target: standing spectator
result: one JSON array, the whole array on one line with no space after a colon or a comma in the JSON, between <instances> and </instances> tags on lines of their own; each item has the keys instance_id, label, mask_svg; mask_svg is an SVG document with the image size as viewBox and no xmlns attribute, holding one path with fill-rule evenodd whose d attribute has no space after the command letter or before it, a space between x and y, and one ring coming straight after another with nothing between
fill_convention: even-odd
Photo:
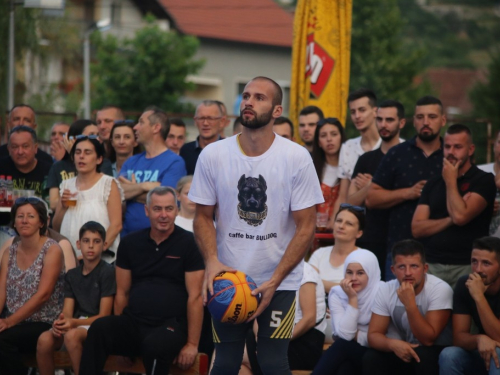
<instances>
[{"instance_id":1,"label":"standing spectator","mask_svg":"<svg viewBox=\"0 0 500 375\"><path fill-rule=\"evenodd\" d=\"M115 122L121 120L126 120L122 110L118 106L108 105L97 111L96 118L96 122L99 132L99 138L103 143L105 147L106 152L109 153L110 143L110 137L111 131Z\"/></svg>"},{"instance_id":2,"label":"standing spectator","mask_svg":"<svg viewBox=\"0 0 500 375\"><path fill-rule=\"evenodd\" d=\"M383 158L374 176L365 201L368 208L373 209L390 209L389 228L387 243L387 258L385 272L385 280L393 278L390 268L391 259L390 250L395 243L401 240L412 238L411 227L411 222L423 188L428 179L441 174L443 163L443 157L442 142L439 136L441 129L446 125L446 118L443 112L443 108L440 100L431 96L425 96L418 100L415 108L414 123L417 135L411 139L391 148Z\"/></svg>"},{"instance_id":3,"label":"standing spectator","mask_svg":"<svg viewBox=\"0 0 500 375\"><path fill-rule=\"evenodd\" d=\"M169 120L170 126L166 141L166 147L178 155L179 155L181 149L185 142L186 136L186 126L184 122L181 118L173 118Z\"/></svg>"},{"instance_id":4,"label":"standing spectator","mask_svg":"<svg viewBox=\"0 0 500 375\"><path fill-rule=\"evenodd\" d=\"M358 238L361 237L365 223L364 209L360 207L347 204L342 204L339 210L334 217L333 233L335 240L335 245L317 249L310 257L309 262L319 273L324 285L326 294L330 293L331 288L339 284L344 277L344 263L347 256L354 251L358 249L355 243Z\"/></svg>"},{"instance_id":5,"label":"standing spectator","mask_svg":"<svg viewBox=\"0 0 500 375\"><path fill-rule=\"evenodd\" d=\"M340 150L345 140L344 128L338 119L334 118L326 118L319 121L315 130L312 154L313 163L320 183L324 199L324 203L317 205L317 227L324 227L333 228L333 222L335 214L334 208L339 192L339 179L338 166Z\"/></svg>"},{"instance_id":6,"label":"standing spectator","mask_svg":"<svg viewBox=\"0 0 500 375\"><path fill-rule=\"evenodd\" d=\"M444 280L453 288L459 277L470 273L470 250L474 239L488 235L496 189L493 174L485 172L473 165L470 160L475 150L470 129L464 125L454 124L447 129L444 139L444 155L442 175L434 177L427 182L424 188L412 220L412 233L415 238L421 238L424 245L429 266L429 273L434 275Z\"/></svg>"},{"instance_id":7,"label":"standing spectator","mask_svg":"<svg viewBox=\"0 0 500 375\"><path fill-rule=\"evenodd\" d=\"M283 116L279 116L275 121L273 127L273 131L277 134L281 136L294 142L295 142L294 131L294 126L290 119L287 118Z\"/></svg>"},{"instance_id":8,"label":"standing spectator","mask_svg":"<svg viewBox=\"0 0 500 375\"><path fill-rule=\"evenodd\" d=\"M233 125L233 135L235 135L241 133L242 129L241 121L241 117L238 117L234 120Z\"/></svg>"},{"instance_id":9,"label":"standing spectator","mask_svg":"<svg viewBox=\"0 0 500 375\"><path fill-rule=\"evenodd\" d=\"M404 141L399 138L400 131L406 124L404 108L402 104L393 100L386 100L379 105L377 109L376 123L379 134L382 141L380 148L367 152L360 156L355 166L348 192L348 203L361 206L365 206L365 200L373 177L385 154L394 146ZM367 224L362 236L357 242L358 246L369 249L376 254L383 276L385 273L385 267L387 247L387 240L390 210L385 209L366 209L366 220Z\"/></svg>"},{"instance_id":10,"label":"standing spectator","mask_svg":"<svg viewBox=\"0 0 500 375\"><path fill-rule=\"evenodd\" d=\"M439 362L441 375L462 375L471 374L492 375L500 373L499 359L500 353L499 335L500 325L498 318L500 314L500 239L493 237L484 237L474 241L472 248L471 261L472 273L461 277L458 281L455 290L453 304L453 342L455 346L446 348L440 354ZM478 330L470 330L473 321Z\"/></svg>"},{"instance_id":11,"label":"standing spectator","mask_svg":"<svg viewBox=\"0 0 500 375\"><path fill-rule=\"evenodd\" d=\"M66 151L63 144L63 141L68 132L70 127L68 124L61 122L57 122L52 126L50 140L50 154L54 161L58 161L62 159L65 155Z\"/></svg>"},{"instance_id":12,"label":"standing spectator","mask_svg":"<svg viewBox=\"0 0 500 375\"><path fill-rule=\"evenodd\" d=\"M489 233L491 236L500 237L500 199L499 201L500 193L500 177L499 179L500 173L500 130L495 139L493 151L494 153L494 162L492 163L482 165L478 165L478 168L486 172L492 173L495 177L497 188L497 195L494 206L494 210L490 225Z\"/></svg>"},{"instance_id":13,"label":"standing spectator","mask_svg":"<svg viewBox=\"0 0 500 375\"><path fill-rule=\"evenodd\" d=\"M218 100L214 101L220 106L224 120L223 120L221 129L219 133L220 136L223 140L225 137L225 128L230 124L230 120L227 114L227 109L224 103Z\"/></svg>"},{"instance_id":14,"label":"standing spectator","mask_svg":"<svg viewBox=\"0 0 500 375\"><path fill-rule=\"evenodd\" d=\"M168 374L170 366L174 360L180 368L186 369L192 366L198 352L198 345L203 317L203 307L201 294L204 271L204 264L192 234L174 225L177 209L175 192L172 188L161 186L148 191L146 209L151 226L128 235L120 244L116 266L117 291L114 304L114 316L103 317L95 321L90 328L84 345L80 368L80 375L95 375L101 373L108 355L117 354L131 357L142 356L147 374Z\"/></svg>"},{"instance_id":15,"label":"standing spectator","mask_svg":"<svg viewBox=\"0 0 500 375\"><path fill-rule=\"evenodd\" d=\"M190 189L193 176L189 175L181 178L177 184L176 189L180 208L175 220L175 224L188 231L193 232L193 221L195 214L196 204L189 199L188 194Z\"/></svg>"},{"instance_id":16,"label":"standing spectator","mask_svg":"<svg viewBox=\"0 0 500 375\"><path fill-rule=\"evenodd\" d=\"M109 264L115 260L119 241L119 234L122 227L122 193L119 185L115 179L100 172L100 168L105 153L103 144L94 136L80 136L75 142L71 151L71 156L75 163L78 174L74 177L63 181L60 186L61 196L54 216L53 227L69 239L74 248L77 248L77 242L79 238L79 228L88 221L97 221L106 228L107 236L103 257ZM81 252L77 250L77 255L81 258Z\"/></svg>"},{"instance_id":17,"label":"standing spectator","mask_svg":"<svg viewBox=\"0 0 500 375\"><path fill-rule=\"evenodd\" d=\"M376 118L377 108L376 103L377 99L375 94L372 90L366 89L359 89L349 94L348 98L348 102L351 119L361 136L346 141L342 148L339 159L339 171L340 185L339 198L335 207L335 212L340 203L346 202L353 172L358 159L362 155L366 152L378 149L382 143L376 125Z\"/></svg>"},{"instance_id":18,"label":"standing spectator","mask_svg":"<svg viewBox=\"0 0 500 375\"><path fill-rule=\"evenodd\" d=\"M31 128L36 132L37 124L36 117L34 109L30 106L25 104L18 104L13 107L9 114L7 118L7 127L9 131L15 127L20 125L24 125ZM51 155L40 149L37 149L36 156L37 160L42 160L46 163L52 164L53 160ZM9 155L8 145L4 145L0 146L0 158L4 157Z\"/></svg>"},{"instance_id":19,"label":"standing spectator","mask_svg":"<svg viewBox=\"0 0 500 375\"><path fill-rule=\"evenodd\" d=\"M379 288L383 285L377 259L373 253L367 250L358 249L349 254L344 263L344 278L339 285L331 289L328 298L331 309L331 316L334 338L334 342L322 356L313 371L313 375L360 375L362 371L362 358L368 347L367 334L372 312L371 312L374 300Z\"/></svg>"},{"instance_id":20,"label":"standing spectator","mask_svg":"<svg viewBox=\"0 0 500 375\"><path fill-rule=\"evenodd\" d=\"M11 211L12 226L20 237L20 241L16 242L3 254L0 269L0 311L4 311L0 320L0 373L7 375L25 375L27 371L23 364L22 354L35 353L38 338L42 332L50 329L52 322L56 319L62 308L63 302L63 283L64 271L62 251L55 241L43 235L47 228L47 211L46 204L36 197L24 198L17 199Z\"/></svg>"},{"instance_id":21,"label":"standing spectator","mask_svg":"<svg viewBox=\"0 0 500 375\"><path fill-rule=\"evenodd\" d=\"M370 348L363 357L363 375L397 375L411 373L418 375L439 375L438 359L441 350L452 343L451 325L449 319L451 315L453 292L450 286L440 279L432 275L428 275L423 245L414 240L406 240L396 243L392 250L393 263L392 268L397 279L389 281L381 286L376 294L372 309L373 313L369 324L368 341ZM396 339L387 336L390 327L395 327L400 338Z\"/></svg>"},{"instance_id":22,"label":"standing spectator","mask_svg":"<svg viewBox=\"0 0 500 375\"><path fill-rule=\"evenodd\" d=\"M46 181L51 165L43 160L37 160L37 156L38 142L36 133L31 127L20 125L13 128L9 133L8 147L9 155L0 159L0 175L11 176L14 185L14 189L25 189L35 191L35 195L43 198L46 194Z\"/></svg>"},{"instance_id":23,"label":"standing spectator","mask_svg":"<svg viewBox=\"0 0 500 375\"><path fill-rule=\"evenodd\" d=\"M67 179L72 178L76 176L76 169L75 164L71 158L70 153L76 138L81 135L90 136L98 136L98 129L94 122L90 120L80 119L72 123L66 136L63 141L66 153L62 160L55 162L50 169L47 181L47 188L49 191L50 209L55 210L60 196L59 188L62 182ZM111 176L113 176L112 165L108 158L104 158L101 169L104 174Z\"/></svg>"},{"instance_id":24,"label":"standing spectator","mask_svg":"<svg viewBox=\"0 0 500 375\"><path fill-rule=\"evenodd\" d=\"M299 136L301 140L304 144L304 147L311 153L313 149L313 142L316 128L318 121L324 118L324 114L320 108L315 106L308 106L301 109L299 113Z\"/></svg>"},{"instance_id":25,"label":"standing spectator","mask_svg":"<svg viewBox=\"0 0 500 375\"><path fill-rule=\"evenodd\" d=\"M137 142L143 147L145 151L129 158L124 164L120 172L119 179L127 201L122 237L133 231L149 227L149 223L144 210L144 205L147 193L155 187L160 186L175 186L180 178L186 175L185 164L181 157L169 150L165 145L165 140L169 130L169 124L167 114L159 108L153 107L146 109L141 116L138 123L134 126Z\"/></svg>"},{"instance_id":26,"label":"standing spectator","mask_svg":"<svg viewBox=\"0 0 500 375\"><path fill-rule=\"evenodd\" d=\"M112 163L113 177L117 178L125 161L132 156L141 152L141 149L135 138L134 127L135 123L131 120L117 120L110 133L110 140L109 159Z\"/></svg>"},{"instance_id":27,"label":"standing spectator","mask_svg":"<svg viewBox=\"0 0 500 375\"><path fill-rule=\"evenodd\" d=\"M105 245L106 231L102 225L93 221L84 224L79 231L79 238L77 245L82 254L83 263L68 272L65 277L64 294L64 303L62 312L52 324L52 329L43 333L38 339L37 350L37 362L40 375L54 375L54 351L60 349L63 343L70 356L74 373L78 375L83 343L87 336L87 331L90 326L97 318L112 314L113 301L116 290L115 268L100 259Z\"/></svg>"},{"instance_id":28,"label":"standing spectator","mask_svg":"<svg viewBox=\"0 0 500 375\"><path fill-rule=\"evenodd\" d=\"M224 125L226 117L225 117L221 108L217 101L205 100L197 107L194 118L195 124L199 131L199 135L196 140L185 144L180 151L180 155L185 161L187 173L189 175L193 175L195 170L196 164L201 151L208 145L221 139L220 132Z\"/></svg>"}]
</instances>

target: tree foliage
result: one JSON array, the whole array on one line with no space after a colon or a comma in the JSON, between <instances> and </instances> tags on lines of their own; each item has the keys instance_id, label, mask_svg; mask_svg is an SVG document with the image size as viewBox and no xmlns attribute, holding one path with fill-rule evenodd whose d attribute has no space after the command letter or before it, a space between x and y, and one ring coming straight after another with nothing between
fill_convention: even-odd
<instances>
[{"instance_id":1,"label":"tree foliage","mask_svg":"<svg viewBox=\"0 0 500 375\"><path fill-rule=\"evenodd\" d=\"M172 31L168 32L162 31L149 17L147 26L137 31L134 38L120 40L110 34L103 38L98 32L93 35L93 43L96 47L96 53L95 62L92 66L93 108L98 108L108 104L116 105L127 111L141 110L150 105L155 104L168 111L179 112L187 109L179 100L186 90L193 89L192 83L186 82L187 75L197 73L203 65L204 61L193 59L200 42L193 36L182 36Z\"/></svg>"}]
</instances>

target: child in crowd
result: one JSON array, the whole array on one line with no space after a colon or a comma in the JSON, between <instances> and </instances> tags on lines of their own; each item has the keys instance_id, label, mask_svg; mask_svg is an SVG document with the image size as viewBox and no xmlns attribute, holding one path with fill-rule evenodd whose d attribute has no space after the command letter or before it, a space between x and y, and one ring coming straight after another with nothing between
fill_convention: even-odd
<instances>
[{"instance_id":1,"label":"child in crowd","mask_svg":"<svg viewBox=\"0 0 500 375\"><path fill-rule=\"evenodd\" d=\"M101 256L105 245L106 231L102 225L93 221L89 221L82 226L79 232L78 249L82 252L83 263L68 272L65 277L65 296L63 310L58 319L53 322L52 329L43 333L38 339L37 352L37 359L40 375L54 375L53 353L64 345L70 356L74 373L78 375L83 343L86 339L89 326L97 319L111 314L116 287L115 272L114 267L102 260Z\"/></svg>"}]
</instances>

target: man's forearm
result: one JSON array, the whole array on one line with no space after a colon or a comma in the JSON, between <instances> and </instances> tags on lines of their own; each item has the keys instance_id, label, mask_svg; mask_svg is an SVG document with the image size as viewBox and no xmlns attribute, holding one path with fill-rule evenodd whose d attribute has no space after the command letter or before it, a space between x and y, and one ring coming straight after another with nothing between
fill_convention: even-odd
<instances>
[{"instance_id":1,"label":"man's forearm","mask_svg":"<svg viewBox=\"0 0 500 375\"><path fill-rule=\"evenodd\" d=\"M433 327L420 312L416 304L410 308L406 308L407 315L410 328L413 333L415 337L421 344L425 346L429 346L433 345L435 341L441 332L437 332ZM443 314L445 313L443 310Z\"/></svg>"},{"instance_id":2,"label":"man's forearm","mask_svg":"<svg viewBox=\"0 0 500 375\"><path fill-rule=\"evenodd\" d=\"M196 215L193 224L194 234L196 242L201 253L206 263L210 259L217 258L216 231L212 218L208 218L203 215Z\"/></svg>"},{"instance_id":3,"label":"man's forearm","mask_svg":"<svg viewBox=\"0 0 500 375\"><path fill-rule=\"evenodd\" d=\"M365 202L367 207L371 209L387 209L397 205L407 200L408 188L397 189L393 190L389 190L378 188L374 188L372 183L367 195Z\"/></svg>"},{"instance_id":4,"label":"man's forearm","mask_svg":"<svg viewBox=\"0 0 500 375\"><path fill-rule=\"evenodd\" d=\"M441 232L452 225L453 223L450 217L439 219L432 219L413 221L412 224L412 233L415 238L428 237Z\"/></svg>"},{"instance_id":5,"label":"man's forearm","mask_svg":"<svg viewBox=\"0 0 500 375\"><path fill-rule=\"evenodd\" d=\"M478 313L480 319L486 335L493 340L500 342L500 323L498 319L493 312L484 295L483 297L475 301Z\"/></svg>"},{"instance_id":6,"label":"man's forearm","mask_svg":"<svg viewBox=\"0 0 500 375\"><path fill-rule=\"evenodd\" d=\"M446 197L447 209L450 216L453 222L457 225L463 225L462 222L466 213L466 209L467 207L465 202L459 193L456 181L451 182L446 182Z\"/></svg>"},{"instance_id":7,"label":"man's forearm","mask_svg":"<svg viewBox=\"0 0 500 375\"><path fill-rule=\"evenodd\" d=\"M392 339L388 338L385 334L379 333L368 333L368 341L370 348L372 348L381 351L387 352L391 352L393 351L391 347L391 341L395 341Z\"/></svg>"},{"instance_id":8,"label":"man's forearm","mask_svg":"<svg viewBox=\"0 0 500 375\"><path fill-rule=\"evenodd\" d=\"M356 189L353 191L355 189L349 189L351 190L351 194L348 195L347 201L349 204L361 206L365 204L365 200L366 198L371 184L367 184L367 185L360 189Z\"/></svg>"},{"instance_id":9,"label":"man's forearm","mask_svg":"<svg viewBox=\"0 0 500 375\"><path fill-rule=\"evenodd\" d=\"M194 297L189 297L187 304L187 310L188 332L187 343L194 344L197 348L200 339L203 320L203 316L204 312L201 294Z\"/></svg>"},{"instance_id":10,"label":"man's forearm","mask_svg":"<svg viewBox=\"0 0 500 375\"><path fill-rule=\"evenodd\" d=\"M114 315L121 315L124 309L128 304L128 295L121 293L117 292L114 302Z\"/></svg>"},{"instance_id":11,"label":"man's forearm","mask_svg":"<svg viewBox=\"0 0 500 375\"><path fill-rule=\"evenodd\" d=\"M130 200L144 193L144 191L141 185L142 184L129 184L123 183L125 184L121 184L124 193L125 199L126 200Z\"/></svg>"},{"instance_id":12,"label":"man's forearm","mask_svg":"<svg viewBox=\"0 0 500 375\"><path fill-rule=\"evenodd\" d=\"M478 336L480 335L473 335L468 332L462 332L458 333L454 333L453 338L453 345L456 346L460 347L468 351L476 350L477 348L477 344Z\"/></svg>"}]
</instances>

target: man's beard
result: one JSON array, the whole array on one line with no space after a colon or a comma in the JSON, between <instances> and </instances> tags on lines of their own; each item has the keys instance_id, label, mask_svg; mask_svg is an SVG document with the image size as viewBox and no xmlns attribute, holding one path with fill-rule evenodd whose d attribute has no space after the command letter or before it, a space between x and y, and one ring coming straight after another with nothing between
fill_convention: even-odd
<instances>
[{"instance_id":1,"label":"man's beard","mask_svg":"<svg viewBox=\"0 0 500 375\"><path fill-rule=\"evenodd\" d=\"M428 133L426 134L418 133L418 137L421 141L425 143L429 143L435 140L439 135L439 133Z\"/></svg>"},{"instance_id":2,"label":"man's beard","mask_svg":"<svg viewBox=\"0 0 500 375\"><path fill-rule=\"evenodd\" d=\"M264 113L260 115L259 115L254 111L247 108L240 110L240 112L241 124L247 128L252 129L258 129L265 126L270 123L270 122L272 118L272 114L273 110L269 111L268 113ZM249 111L253 112L254 116L255 117L251 120L246 120L243 114L243 111Z\"/></svg>"},{"instance_id":3,"label":"man's beard","mask_svg":"<svg viewBox=\"0 0 500 375\"><path fill-rule=\"evenodd\" d=\"M389 132L389 134L382 136L379 132L380 137L384 142L388 142L395 138L399 133L399 129L398 129L393 132Z\"/></svg>"}]
</instances>

